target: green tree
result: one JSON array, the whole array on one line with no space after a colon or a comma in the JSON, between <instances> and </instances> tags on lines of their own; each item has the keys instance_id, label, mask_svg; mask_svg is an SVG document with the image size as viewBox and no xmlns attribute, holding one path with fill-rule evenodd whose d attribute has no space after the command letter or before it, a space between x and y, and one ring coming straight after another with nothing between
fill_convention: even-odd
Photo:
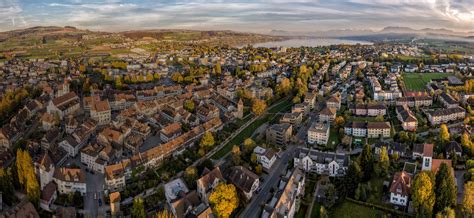
<instances>
[{"instance_id":1,"label":"green tree","mask_svg":"<svg viewBox=\"0 0 474 218\"><path fill-rule=\"evenodd\" d=\"M243 143L244 148L244 152L248 153L249 152L253 151L253 150L256 146L256 145L255 141L251 138L246 138Z\"/></svg>"},{"instance_id":2,"label":"green tree","mask_svg":"<svg viewBox=\"0 0 474 218\"><path fill-rule=\"evenodd\" d=\"M355 191L363 176L363 173L359 164L355 161L351 161L343 181L344 181L345 188L349 197L353 197L355 195Z\"/></svg>"},{"instance_id":3,"label":"green tree","mask_svg":"<svg viewBox=\"0 0 474 218\"><path fill-rule=\"evenodd\" d=\"M439 212L436 214L436 218L455 218L456 216L456 215L455 211L451 208L445 208L444 210Z\"/></svg>"},{"instance_id":4,"label":"green tree","mask_svg":"<svg viewBox=\"0 0 474 218\"><path fill-rule=\"evenodd\" d=\"M429 171L423 171L416 175L414 180L411 192L412 192L412 197L414 206L416 213L420 215L420 216L424 216L431 217L433 211L433 207L435 203L435 195L434 190L435 186L434 175Z\"/></svg>"},{"instance_id":5,"label":"green tree","mask_svg":"<svg viewBox=\"0 0 474 218\"><path fill-rule=\"evenodd\" d=\"M193 100L187 100L183 102L184 106L183 104L184 109L190 112L194 112L195 108L195 104Z\"/></svg>"},{"instance_id":6,"label":"green tree","mask_svg":"<svg viewBox=\"0 0 474 218\"><path fill-rule=\"evenodd\" d=\"M236 188L233 184L229 184L221 183L216 187L209 197L209 202L212 206L213 210L218 217L223 217L227 218L231 216L232 212L238 207L239 201Z\"/></svg>"},{"instance_id":7,"label":"green tree","mask_svg":"<svg viewBox=\"0 0 474 218\"><path fill-rule=\"evenodd\" d=\"M447 207L455 206L456 202L457 191L454 179L450 169L446 163L442 163L439 170L436 175L435 185L435 189L436 199L435 208L436 212L441 212Z\"/></svg>"},{"instance_id":8,"label":"green tree","mask_svg":"<svg viewBox=\"0 0 474 218\"><path fill-rule=\"evenodd\" d=\"M372 172L373 172L373 156L371 147L367 144L365 144L363 148L362 152L359 158L360 160L360 164L361 168L363 171L363 180L366 181L370 180Z\"/></svg>"},{"instance_id":9,"label":"green tree","mask_svg":"<svg viewBox=\"0 0 474 218\"><path fill-rule=\"evenodd\" d=\"M196 167L190 166L185 169L184 177L187 183L190 184L194 182L196 180L198 176L198 172Z\"/></svg>"},{"instance_id":10,"label":"green tree","mask_svg":"<svg viewBox=\"0 0 474 218\"><path fill-rule=\"evenodd\" d=\"M335 188L333 184L328 184L326 187L325 197L326 197L325 203L324 203L326 208L330 209L331 208L334 206L335 202L336 198L335 200L336 193Z\"/></svg>"},{"instance_id":11,"label":"green tree","mask_svg":"<svg viewBox=\"0 0 474 218\"><path fill-rule=\"evenodd\" d=\"M375 121L382 122L384 121L384 116L383 115L379 115L375 117Z\"/></svg>"},{"instance_id":12,"label":"green tree","mask_svg":"<svg viewBox=\"0 0 474 218\"><path fill-rule=\"evenodd\" d=\"M146 214L144 206L143 199L139 197L138 197L133 200L133 203L131 211L131 217L136 218L146 218Z\"/></svg>"}]
</instances>

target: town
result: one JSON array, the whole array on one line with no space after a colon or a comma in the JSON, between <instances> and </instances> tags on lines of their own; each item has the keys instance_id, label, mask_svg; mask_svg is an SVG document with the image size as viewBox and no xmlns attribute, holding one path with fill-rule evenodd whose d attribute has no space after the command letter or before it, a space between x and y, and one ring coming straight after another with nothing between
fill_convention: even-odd
<instances>
[{"instance_id":1,"label":"town","mask_svg":"<svg viewBox=\"0 0 474 218\"><path fill-rule=\"evenodd\" d=\"M202 42L180 43L145 38L138 40L111 40L125 36L112 35L102 46L131 50L126 52L85 52L70 56L57 53L53 56L42 57L29 51L4 51L0 59L1 94L0 117L2 124L0 131L0 217L313 217L408 217L419 215L426 217L470 217L474 215L474 148L472 126L474 122L474 59L472 54L459 54L441 49L433 50L429 44L415 42L320 46L296 48L210 45ZM79 42L104 35L84 34ZM157 43L162 49L143 49ZM43 37L43 43L47 46L51 39ZM252 36L245 36L248 44Z\"/></svg>"}]
</instances>

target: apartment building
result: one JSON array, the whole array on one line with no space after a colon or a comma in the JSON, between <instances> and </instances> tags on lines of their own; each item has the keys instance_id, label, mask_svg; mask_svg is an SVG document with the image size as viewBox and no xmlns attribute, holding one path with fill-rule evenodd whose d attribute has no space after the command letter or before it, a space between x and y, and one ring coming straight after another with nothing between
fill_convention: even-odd
<instances>
[{"instance_id":1,"label":"apartment building","mask_svg":"<svg viewBox=\"0 0 474 218\"><path fill-rule=\"evenodd\" d=\"M287 123L282 123L284 124L275 124L269 127L266 131L266 137L267 143L268 143L280 146L287 145L290 141L292 134L292 125Z\"/></svg>"},{"instance_id":2,"label":"apartment building","mask_svg":"<svg viewBox=\"0 0 474 218\"><path fill-rule=\"evenodd\" d=\"M328 141L329 137L330 127L329 123L324 123L316 122L311 124L311 127L307 130L308 143L313 144L315 144L326 145Z\"/></svg>"}]
</instances>

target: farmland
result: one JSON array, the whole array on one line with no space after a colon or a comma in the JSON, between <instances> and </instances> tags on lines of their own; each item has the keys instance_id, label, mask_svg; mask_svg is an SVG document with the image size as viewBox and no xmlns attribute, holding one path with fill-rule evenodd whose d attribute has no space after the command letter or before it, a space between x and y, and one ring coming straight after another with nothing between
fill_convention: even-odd
<instances>
[{"instance_id":1,"label":"farmland","mask_svg":"<svg viewBox=\"0 0 474 218\"><path fill-rule=\"evenodd\" d=\"M428 82L429 83L431 79L437 79L444 78L453 74L445 73L406 73L402 75L402 76L404 83L408 91L422 91L426 90L426 86Z\"/></svg>"}]
</instances>

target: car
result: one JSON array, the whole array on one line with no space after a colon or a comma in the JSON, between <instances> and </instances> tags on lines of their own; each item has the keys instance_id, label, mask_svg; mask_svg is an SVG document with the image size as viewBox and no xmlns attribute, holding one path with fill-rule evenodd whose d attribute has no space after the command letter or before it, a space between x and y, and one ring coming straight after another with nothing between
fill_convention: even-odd
<instances>
[{"instance_id":1,"label":"car","mask_svg":"<svg viewBox=\"0 0 474 218\"><path fill-rule=\"evenodd\" d=\"M97 198L97 193L94 193L94 200L98 199Z\"/></svg>"},{"instance_id":2,"label":"car","mask_svg":"<svg viewBox=\"0 0 474 218\"><path fill-rule=\"evenodd\" d=\"M98 201L99 205L100 208L102 205L102 200L100 198Z\"/></svg>"}]
</instances>

